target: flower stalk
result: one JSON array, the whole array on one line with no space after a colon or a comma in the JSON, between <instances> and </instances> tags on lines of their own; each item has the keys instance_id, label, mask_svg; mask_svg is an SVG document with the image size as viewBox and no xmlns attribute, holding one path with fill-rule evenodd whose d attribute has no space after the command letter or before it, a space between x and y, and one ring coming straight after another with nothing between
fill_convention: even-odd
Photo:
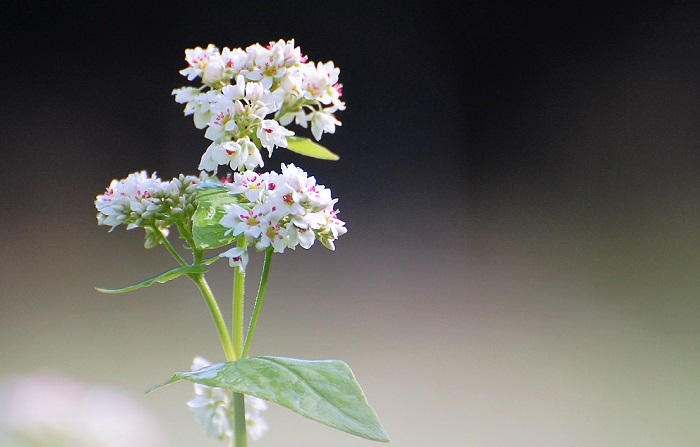
<instances>
[{"instance_id":1,"label":"flower stalk","mask_svg":"<svg viewBox=\"0 0 700 447\"><path fill-rule=\"evenodd\" d=\"M229 335L228 329L215 297L214 296L203 274L191 275L191 278L197 286L205 301L213 320L225 355L227 361L233 361L237 359L236 353L233 344Z\"/></svg>"},{"instance_id":2,"label":"flower stalk","mask_svg":"<svg viewBox=\"0 0 700 447\"><path fill-rule=\"evenodd\" d=\"M245 344L240 358L247 358L252 342L253 336L255 332L259 316L265 296L270 268L273 252L273 248L269 248L265 251L265 255L260 283L255 301L253 313L250 322L245 341Z\"/></svg>"},{"instance_id":3,"label":"flower stalk","mask_svg":"<svg viewBox=\"0 0 700 447\"><path fill-rule=\"evenodd\" d=\"M233 417L234 447L247 447L247 428L245 414L246 412L244 394L233 392Z\"/></svg>"},{"instance_id":4,"label":"flower stalk","mask_svg":"<svg viewBox=\"0 0 700 447\"><path fill-rule=\"evenodd\" d=\"M236 358L242 358L243 341L245 290L245 270L243 266L237 265L234 269L234 274L232 312L232 336ZM238 238L237 246L244 249L246 243L245 238Z\"/></svg>"}]
</instances>

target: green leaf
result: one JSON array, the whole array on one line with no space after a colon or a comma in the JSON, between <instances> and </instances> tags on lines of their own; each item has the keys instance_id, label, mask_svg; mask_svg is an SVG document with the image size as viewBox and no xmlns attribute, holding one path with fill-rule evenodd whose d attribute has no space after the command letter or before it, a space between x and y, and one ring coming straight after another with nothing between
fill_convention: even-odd
<instances>
[{"instance_id":1,"label":"green leaf","mask_svg":"<svg viewBox=\"0 0 700 447\"><path fill-rule=\"evenodd\" d=\"M187 274L199 274L207 272L207 269L199 265L187 265L174 268L156 276L133 285L124 288L112 289L96 288L97 291L104 293L115 294L128 292L153 285L155 283L163 283Z\"/></svg>"},{"instance_id":2,"label":"green leaf","mask_svg":"<svg viewBox=\"0 0 700 447\"><path fill-rule=\"evenodd\" d=\"M177 372L166 382L149 389L146 393L183 379L213 387L218 387L253 396L277 403L301 415L329 426L363 438L377 441L388 442L389 438L378 419L376 414L367 401L350 368L344 362L336 360L311 361L267 356L262 356L238 360L233 362L214 364L193 372Z\"/></svg>"},{"instance_id":3,"label":"green leaf","mask_svg":"<svg viewBox=\"0 0 700 447\"><path fill-rule=\"evenodd\" d=\"M236 237L230 236L224 236L227 228L219 224L219 222L225 213L224 205L237 203L236 197L230 194L224 186L208 188L198 191L197 198L198 205L193 218L193 237L196 248L203 250L218 248L233 243Z\"/></svg>"},{"instance_id":4,"label":"green leaf","mask_svg":"<svg viewBox=\"0 0 700 447\"><path fill-rule=\"evenodd\" d=\"M217 255L209 258L206 258L201 261L201 265L209 265L221 259L221 257Z\"/></svg>"},{"instance_id":5,"label":"green leaf","mask_svg":"<svg viewBox=\"0 0 700 447\"><path fill-rule=\"evenodd\" d=\"M286 137L287 143L287 149L297 153L303 155L319 159L330 160L335 161L339 159L339 156L323 146L315 142L308 138L293 136Z\"/></svg>"}]
</instances>

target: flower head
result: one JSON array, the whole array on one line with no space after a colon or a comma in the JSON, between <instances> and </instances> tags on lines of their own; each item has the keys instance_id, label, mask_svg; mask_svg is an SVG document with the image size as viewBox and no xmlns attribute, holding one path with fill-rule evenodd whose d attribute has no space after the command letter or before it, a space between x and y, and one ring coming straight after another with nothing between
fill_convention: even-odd
<instances>
[{"instance_id":1,"label":"flower head","mask_svg":"<svg viewBox=\"0 0 700 447\"><path fill-rule=\"evenodd\" d=\"M225 205L225 214L218 223L227 229L225 234L245 237L246 247L253 244L257 250L264 250L271 246L275 252L281 253L287 248L295 249L298 244L307 250L318 240L329 249L334 250L334 241L347 232L345 224L337 218L338 211L333 208L338 200L332 198L331 191L324 186L317 184L316 179L292 164L283 166L281 174L274 172L260 174L249 172L234 174L233 181L225 185L229 192L237 197L237 203ZM245 267L247 256L243 247L235 247L219 255L229 258L231 265L239 265Z\"/></svg>"},{"instance_id":2,"label":"flower head","mask_svg":"<svg viewBox=\"0 0 700 447\"><path fill-rule=\"evenodd\" d=\"M140 226L146 230L146 247L150 248L158 244L159 234L167 234L167 228L171 225L186 221L191 218L195 211L196 185L207 176L198 177L181 175L169 181L164 181L157 177L155 173L149 176L145 170L131 174L124 179L112 181L104 193L97 196L95 202L98 224L110 226L110 232L118 225L125 224L129 230Z\"/></svg>"},{"instance_id":3,"label":"flower head","mask_svg":"<svg viewBox=\"0 0 700 447\"><path fill-rule=\"evenodd\" d=\"M189 80L201 79L202 85L198 87L184 87L173 90L176 102L185 104L185 115L193 115L196 128L206 129L205 136L213 143L203 155L199 169L215 173L218 166L229 165L235 172L264 166L259 152L265 147L270 157L276 147L287 148L287 137L295 134L285 126L293 122L305 128L310 126L313 137L319 141L324 133L334 133L336 126L342 125L334 114L346 107L341 99L342 87L338 80L340 71L333 62L317 63L309 62L294 41L277 40L266 45L254 44L244 49L219 49L213 44L186 50L185 56L188 66L180 71ZM236 155L225 156L221 149L227 143ZM240 139L247 141L247 147L239 153L233 144L242 145Z\"/></svg>"}]
</instances>

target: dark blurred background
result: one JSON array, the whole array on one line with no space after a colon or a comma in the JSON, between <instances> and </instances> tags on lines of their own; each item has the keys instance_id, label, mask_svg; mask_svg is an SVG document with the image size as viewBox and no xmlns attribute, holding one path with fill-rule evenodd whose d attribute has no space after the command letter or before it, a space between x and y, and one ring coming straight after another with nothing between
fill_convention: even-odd
<instances>
[{"instance_id":1,"label":"dark blurred background","mask_svg":"<svg viewBox=\"0 0 700 447\"><path fill-rule=\"evenodd\" d=\"M278 256L254 351L303 358L341 358L350 364L397 445L695 446L700 438L700 243L699 231L700 6L695 2L578 3L480 2L315 2L239 3L9 2L3 3L0 127L2 206L0 285L0 375L49 369L138 392L187 366L196 353L221 361L215 334L201 300L184 280L117 297L98 295L93 286L119 287L170 268L168 254L142 250L142 234L96 227L93 200L114 179L144 168L166 178L194 171L207 142L171 96L172 89L189 84L177 71L185 67L184 49L211 43L232 48L292 37L312 61L333 60L340 69L347 110L337 115L344 125L321 141L342 157L338 162L315 161L279 149L267 166L276 170L281 162L296 162L333 190L349 230L331 254L320 247ZM369 444L273 407L268 418L273 429L258 445L298 444L349 446ZM191 388L181 384L141 399L159 416L173 446L193 445L201 436L184 404ZM212 281L222 297L228 295L229 273L224 265L213 267Z\"/></svg>"}]
</instances>

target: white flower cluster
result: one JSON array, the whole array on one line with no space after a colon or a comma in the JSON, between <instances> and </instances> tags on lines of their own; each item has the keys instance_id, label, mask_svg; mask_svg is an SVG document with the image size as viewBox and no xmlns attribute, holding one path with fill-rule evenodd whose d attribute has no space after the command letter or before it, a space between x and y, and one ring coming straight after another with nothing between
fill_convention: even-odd
<instances>
[{"instance_id":1,"label":"white flower cluster","mask_svg":"<svg viewBox=\"0 0 700 447\"><path fill-rule=\"evenodd\" d=\"M338 200L332 198L330 189L316 183L316 179L292 164L288 165L282 164L282 172L257 173L252 171L234 174L232 181L224 184L230 193L238 198L238 203L224 206L226 213L220 221L221 225L227 228L226 235L245 236L246 242L245 247L235 247L219 255L228 258L232 266L241 265L244 269L247 262L247 245L254 245L259 251L271 246L275 252L281 253L287 248L294 249L298 244L306 249L310 248L317 239L330 250L334 250L334 240L347 232L344 222L337 218L338 211L333 209Z\"/></svg>"},{"instance_id":2,"label":"white flower cluster","mask_svg":"<svg viewBox=\"0 0 700 447\"><path fill-rule=\"evenodd\" d=\"M110 231L120 224L126 224L128 229L139 227L146 229L146 247L150 248L158 244L158 239L153 231L167 232L167 228L173 224L184 220L194 213L196 206L195 199L197 186L203 178L182 175L169 181L164 181L157 177L155 173L149 177L146 171L139 171L131 174L124 179L112 181L104 194L97 196L95 203L98 212L97 217L99 225L111 226Z\"/></svg>"},{"instance_id":3,"label":"white flower cluster","mask_svg":"<svg viewBox=\"0 0 700 447\"><path fill-rule=\"evenodd\" d=\"M344 102L340 100L342 85L338 83L339 70L332 61L314 64L301 54L300 48L294 46L294 41L279 40L264 47L259 44L251 45L244 50L240 48L220 50L211 43L206 49L199 47L185 51L188 67L179 72L191 80L201 77L201 87L183 87L172 91L177 103L185 104L184 115L193 115L195 127L206 130L205 137L212 142L200 160L199 169L214 172L222 165L229 165L235 171L264 166L260 151L264 146L271 157L274 147L287 147L286 137L295 134L285 127L293 121L304 128L310 127L315 139L320 140L323 133L334 133L335 127L341 125L334 113L345 108Z\"/></svg>"},{"instance_id":4,"label":"white flower cluster","mask_svg":"<svg viewBox=\"0 0 700 447\"><path fill-rule=\"evenodd\" d=\"M230 392L221 388L204 386L195 382L194 387L195 397L187 402L188 407L194 411L197 421L208 436L218 440L230 440L234 437L230 421L230 417L232 410L232 400ZM260 439L269 428L267 422L261 417L261 412L267 410L267 405L264 400L251 396L245 395L245 417L247 428L247 432L254 441ZM194 358L191 370L195 371L210 365L206 359L198 356Z\"/></svg>"}]
</instances>

